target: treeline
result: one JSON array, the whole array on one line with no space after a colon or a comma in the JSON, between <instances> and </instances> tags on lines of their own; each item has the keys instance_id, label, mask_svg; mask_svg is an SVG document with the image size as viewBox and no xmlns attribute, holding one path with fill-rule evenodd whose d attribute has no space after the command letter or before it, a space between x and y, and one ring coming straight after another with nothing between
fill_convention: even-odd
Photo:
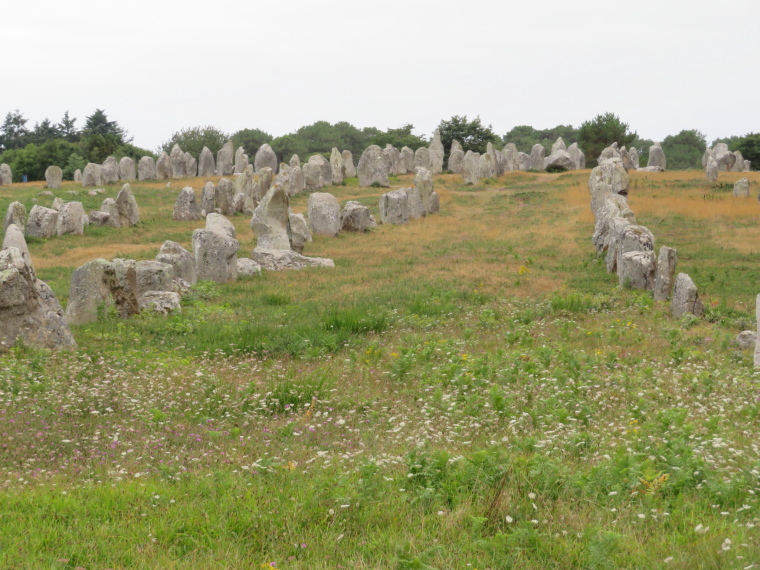
<instances>
[{"instance_id":1,"label":"treeline","mask_svg":"<svg viewBox=\"0 0 760 570\"><path fill-rule=\"evenodd\" d=\"M174 143L197 158L205 145L215 154L227 140L232 140L235 148L243 147L251 159L262 144L269 143L281 161L288 161L295 153L305 162L312 154L322 154L328 158L331 149L350 150L357 159L369 145L417 148L428 145L427 137L413 134L414 126L409 124L383 131L373 127L358 128L347 122L332 123L320 121L279 137L255 128L245 128L230 134L212 126L194 126L177 131L154 152L134 146L126 130L115 121L110 121L104 110L98 109L85 120L81 129L76 127L77 119L66 114L57 124L47 119L31 127L19 110L8 112L0 128L0 163L10 164L15 182L26 176L30 180L42 180L47 166L54 165L61 167L66 179L72 179L75 169L83 169L88 162L101 163L110 155L119 159L126 155L136 160L143 156L155 156L162 151L170 152ZM479 117L470 120L465 116L455 116L439 123L438 128L447 156L453 140L459 140L465 150L484 153L489 142L499 149L508 143L514 143L521 152L529 153L535 144L544 145L547 156L557 138L562 137L568 146L576 141L587 157L587 165L594 166L601 150L613 142L638 149L642 163L647 163L649 148L655 141L641 138L614 114L605 112L577 127L561 125L548 129L539 129L526 125L517 126L501 136L495 133L491 125L484 125ZM707 146L706 136L694 128L671 135L660 141L668 162L668 169L702 169L701 160ZM720 142L727 143L731 151L738 151L757 168L760 164L760 132L711 141L711 147Z\"/></svg>"},{"instance_id":2,"label":"treeline","mask_svg":"<svg viewBox=\"0 0 760 570\"><path fill-rule=\"evenodd\" d=\"M151 151L134 146L126 131L115 121L110 121L103 110L97 108L92 115L86 117L82 129L77 127L77 119L70 117L68 110L58 124L46 119L30 128L27 120L19 110L7 113L0 129L0 163L8 163L12 168L14 182L20 182L26 175L28 180L42 180L47 166L56 165L63 170L64 178L71 180L76 169L83 169L88 162L101 163L109 156L113 155L118 159L126 155L136 160L145 155L155 156Z\"/></svg>"}]
</instances>

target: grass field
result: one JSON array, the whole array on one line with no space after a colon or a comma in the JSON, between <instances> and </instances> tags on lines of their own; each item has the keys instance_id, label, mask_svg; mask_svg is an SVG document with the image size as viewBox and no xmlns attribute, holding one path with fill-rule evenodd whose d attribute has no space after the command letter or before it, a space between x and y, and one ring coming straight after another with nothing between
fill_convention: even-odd
<instances>
[{"instance_id":1,"label":"grass field","mask_svg":"<svg viewBox=\"0 0 760 570\"><path fill-rule=\"evenodd\" d=\"M629 202L640 223L653 230L657 244L678 248L679 270L691 274L706 306L705 318L676 320L646 293L621 289L594 254L587 171L559 174L515 173L468 188L454 174L434 177L442 212L403 226L382 226L368 234L316 237L303 253L335 259L336 268L274 273L225 285L201 283L184 299L182 315L106 320L72 329L80 349L56 354L19 346L0 358L0 568L465 568L760 568L760 375L753 370L752 354L734 346L735 334L755 327L755 297L760 291L760 174L721 173L720 186L707 185L702 172L633 173ZM191 231L204 223L171 221L175 195L186 183L200 192L204 179L132 184L144 223L128 229L86 227L85 234L29 242L38 276L49 283L65 306L71 272L94 257L152 259L166 238L190 248ZM50 206L40 184L0 186L0 213L14 200ZM380 189L357 187L355 179L329 189L342 203L352 198L369 206L377 219ZM233 216L244 258L255 244L247 216ZM55 195L83 201L87 212L118 192L116 185L97 197L67 195L69 184ZM732 198L731 183L748 176L752 198ZM306 212L306 195L291 201L295 212ZM411 184L411 176L393 179L394 188Z\"/></svg>"}]
</instances>

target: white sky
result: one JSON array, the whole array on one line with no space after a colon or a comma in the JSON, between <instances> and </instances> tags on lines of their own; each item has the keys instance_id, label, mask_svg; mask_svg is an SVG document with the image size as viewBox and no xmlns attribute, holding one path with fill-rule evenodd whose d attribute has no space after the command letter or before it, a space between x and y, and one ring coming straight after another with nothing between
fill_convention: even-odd
<instances>
[{"instance_id":1,"label":"white sky","mask_svg":"<svg viewBox=\"0 0 760 570\"><path fill-rule=\"evenodd\" d=\"M709 139L760 131L760 72L760 0L581 0L463 1L443 0L317 0L263 1L135 0L117 3L92 0L4 0L0 6L0 114L19 108L32 123L48 117L56 123L67 109L81 127L85 117L100 107L130 133L137 145L153 150L180 128L210 124L231 133L241 128L258 128L278 136L319 120L385 128L413 123L417 133L429 135L440 121L455 115L479 116L500 135L522 123L545 129L562 123L576 126L602 112L613 111L642 137L658 140L684 129L700 129Z\"/></svg>"}]
</instances>

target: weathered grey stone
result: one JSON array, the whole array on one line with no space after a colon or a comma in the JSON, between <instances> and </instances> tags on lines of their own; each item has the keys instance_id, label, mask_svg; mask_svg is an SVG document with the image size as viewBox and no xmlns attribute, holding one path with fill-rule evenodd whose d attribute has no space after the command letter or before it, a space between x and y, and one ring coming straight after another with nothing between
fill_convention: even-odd
<instances>
[{"instance_id":1,"label":"weathered grey stone","mask_svg":"<svg viewBox=\"0 0 760 570\"><path fill-rule=\"evenodd\" d=\"M737 150L733 152L735 157L735 161L731 171L738 172L742 172L744 169L744 160L743 156L741 152Z\"/></svg>"},{"instance_id":2,"label":"weathered grey stone","mask_svg":"<svg viewBox=\"0 0 760 570\"><path fill-rule=\"evenodd\" d=\"M342 155L334 146L331 151L330 163L331 167L332 185L342 185L345 174L345 170Z\"/></svg>"},{"instance_id":3,"label":"weathered grey stone","mask_svg":"<svg viewBox=\"0 0 760 570\"><path fill-rule=\"evenodd\" d=\"M142 156L138 164L138 180L153 180L157 178L156 170L156 166L155 162L153 158L149 156Z\"/></svg>"},{"instance_id":4,"label":"weathered grey stone","mask_svg":"<svg viewBox=\"0 0 760 570\"><path fill-rule=\"evenodd\" d=\"M487 154L490 154L492 156L494 165L494 176L501 176L505 173L506 169L506 162L502 153L502 152L495 148L491 142L487 142Z\"/></svg>"},{"instance_id":5,"label":"weathered grey stone","mask_svg":"<svg viewBox=\"0 0 760 570\"><path fill-rule=\"evenodd\" d=\"M211 151L205 146L204 146L198 158L198 177L207 177L214 176L216 172L216 167L214 157Z\"/></svg>"},{"instance_id":6,"label":"weathered grey stone","mask_svg":"<svg viewBox=\"0 0 760 570\"><path fill-rule=\"evenodd\" d=\"M332 194L326 193L318 192L309 195L307 212L311 230L314 234L332 237L336 236L340 230L340 206L336 198Z\"/></svg>"},{"instance_id":7,"label":"weathered grey stone","mask_svg":"<svg viewBox=\"0 0 760 570\"><path fill-rule=\"evenodd\" d=\"M494 156L487 152L480 156L478 165L479 175L482 178L491 178L496 176L496 165Z\"/></svg>"},{"instance_id":8,"label":"weathered grey stone","mask_svg":"<svg viewBox=\"0 0 760 570\"><path fill-rule=\"evenodd\" d=\"M707 180L712 183L716 182L718 178L719 173L719 169L718 164L713 156L709 156L705 168L705 175Z\"/></svg>"},{"instance_id":9,"label":"weathered grey stone","mask_svg":"<svg viewBox=\"0 0 760 570\"><path fill-rule=\"evenodd\" d=\"M3 231L4 231L12 224L14 224L20 228L23 233L26 226L26 207L18 201L14 201L9 205L4 218Z\"/></svg>"},{"instance_id":10,"label":"weathered grey stone","mask_svg":"<svg viewBox=\"0 0 760 570\"><path fill-rule=\"evenodd\" d=\"M736 156L731 152L730 153L727 143L718 143L712 148L712 153L718 165L719 171L730 171L732 170L736 160Z\"/></svg>"},{"instance_id":11,"label":"weathered grey stone","mask_svg":"<svg viewBox=\"0 0 760 570\"><path fill-rule=\"evenodd\" d=\"M243 147L239 147L235 152L234 161L234 174L238 174L243 173L246 169L248 165L248 157Z\"/></svg>"},{"instance_id":12,"label":"weathered grey stone","mask_svg":"<svg viewBox=\"0 0 760 570\"><path fill-rule=\"evenodd\" d=\"M653 144L655 145L650 146L649 152L648 167L656 167L662 170L666 170L666 158L664 153L662 149L658 143Z\"/></svg>"},{"instance_id":13,"label":"weathered grey stone","mask_svg":"<svg viewBox=\"0 0 760 570\"><path fill-rule=\"evenodd\" d=\"M119 165L114 156L108 156L102 165L102 184L113 184L119 182Z\"/></svg>"},{"instance_id":14,"label":"weathered grey stone","mask_svg":"<svg viewBox=\"0 0 760 570\"><path fill-rule=\"evenodd\" d=\"M639 252L654 251L655 240L652 232L645 227L640 225L629 224L623 228L621 232L617 235L614 242L617 246L615 252L617 258L613 261L611 258L611 251L608 251L607 262L607 267L609 272L618 272L621 265L623 255L629 252ZM654 271L656 259L653 254L652 261L652 270ZM649 287L651 289L654 284L654 273Z\"/></svg>"},{"instance_id":15,"label":"weathered grey stone","mask_svg":"<svg viewBox=\"0 0 760 570\"><path fill-rule=\"evenodd\" d=\"M185 249L179 244L175 242L167 240L161 247L156 257L156 261L173 266L173 276L182 279L191 285L197 283L197 277L195 263L195 259L192 253Z\"/></svg>"},{"instance_id":16,"label":"weathered grey stone","mask_svg":"<svg viewBox=\"0 0 760 570\"><path fill-rule=\"evenodd\" d=\"M225 178L221 178L215 188L215 207L224 215L232 215L234 212L234 200L235 190L231 180ZM211 213L207 210L207 216Z\"/></svg>"},{"instance_id":17,"label":"weathered grey stone","mask_svg":"<svg viewBox=\"0 0 760 570\"><path fill-rule=\"evenodd\" d=\"M677 260L677 250L666 246L661 246L658 258L653 292L655 301L667 301L670 297L673 285Z\"/></svg>"},{"instance_id":18,"label":"weathered grey stone","mask_svg":"<svg viewBox=\"0 0 760 570\"><path fill-rule=\"evenodd\" d=\"M124 318L131 316L139 311L139 305L137 299L137 283L136 264L134 260L115 259L110 263L104 259L97 259L84 264L73 272L71 279L69 297L66 312L66 321L71 325L87 323L97 321L99 308L114 303L119 314Z\"/></svg>"},{"instance_id":19,"label":"weathered grey stone","mask_svg":"<svg viewBox=\"0 0 760 570\"><path fill-rule=\"evenodd\" d=\"M93 163L88 163L85 168L82 175L82 186L85 187L100 186L104 184L103 173L103 169L101 165Z\"/></svg>"},{"instance_id":20,"label":"weathered grey stone","mask_svg":"<svg viewBox=\"0 0 760 570\"><path fill-rule=\"evenodd\" d=\"M344 173L344 177L349 178L353 178L357 176L356 166L354 165L353 156L350 150L343 150L341 155L343 162Z\"/></svg>"},{"instance_id":21,"label":"weathered grey stone","mask_svg":"<svg viewBox=\"0 0 760 570\"><path fill-rule=\"evenodd\" d=\"M142 305L139 299L149 291L173 291L173 278L174 276L173 265L157 261L142 260L136 262L136 284L137 288L138 304Z\"/></svg>"},{"instance_id":22,"label":"weathered grey stone","mask_svg":"<svg viewBox=\"0 0 760 570\"><path fill-rule=\"evenodd\" d=\"M238 272L238 277L253 277L261 275L262 269L260 265L251 259L247 258L238 258L237 262Z\"/></svg>"},{"instance_id":23,"label":"weathered grey stone","mask_svg":"<svg viewBox=\"0 0 760 570\"><path fill-rule=\"evenodd\" d=\"M733 197L749 197L749 181L745 176L737 181L734 185L733 190Z\"/></svg>"},{"instance_id":24,"label":"weathered grey stone","mask_svg":"<svg viewBox=\"0 0 760 570\"><path fill-rule=\"evenodd\" d=\"M440 203L439 196L436 191L432 191L430 197L430 204L428 213L435 213L439 212L440 208Z\"/></svg>"},{"instance_id":25,"label":"weathered grey stone","mask_svg":"<svg viewBox=\"0 0 760 570\"><path fill-rule=\"evenodd\" d=\"M37 205L34 205L31 210L25 232L28 237L48 238L57 235L57 221L59 213L58 211Z\"/></svg>"},{"instance_id":26,"label":"weathered grey stone","mask_svg":"<svg viewBox=\"0 0 760 570\"><path fill-rule=\"evenodd\" d=\"M291 231L289 217L289 199L282 186L275 183L259 203L254 212L251 221L251 228L257 236L257 247L267 249L274 249L291 250Z\"/></svg>"},{"instance_id":27,"label":"weathered grey stone","mask_svg":"<svg viewBox=\"0 0 760 570\"><path fill-rule=\"evenodd\" d=\"M422 167L432 171L431 168L431 156L430 149L426 147L419 147L415 152L415 156L414 167Z\"/></svg>"},{"instance_id":28,"label":"weathered grey stone","mask_svg":"<svg viewBox=\"0 0 760 570\"><path fill-rule=\"evenodd\" d=\"M87 191L87 195L93 197L97 196L104 193L106 191L103 189L91 189Z\"/></svg>"},{"instance_id":29,"label":"weathered grey stone","mask_svg":"<svg viewBox=\"0 0 760 570\"><path fill-rule=\"evenodd\" d=\"M188 177L195 177L197 174L197 162L193 156L189 152L185 152L184 155L185 175Z\"/></svg>"},{"instance_id":30,"label":"weathered grey stone","mask_svg":"<svg viewBox=\"0 0 760 570\"><path fill-rule=\"evenodd\" d=\"M180 192L175 202L173 213L173 219L177 221L196 221L202 219L201 210L201 206L197 203L194 190L190 187L185 187Z\"/></svg>"},{"instance_id":31,"label":"weathered grey stone","mask_svg":"<svg viewBox=\"0 0 760 570\"><path fill-rule=\"evenodd\" d=\"M532 164L530 155L522 152L518 152L517 156L518 162L518 170L523 171L527 171L531 169L531 164Z\"/></svg>"},{"instance_id":32,"label":"weathered grey stone","mask_svg":"<svg viewBox=\"0 0 760 570\"><path fill-rule=\"evenodd\" d=\"M134 160L129 157L125 156L120 159L118 164L119 170L119 178L122 180L132 181L136 179L136 168Z\"/></svg>"},{"instance_id":33,"label":"weathered grey stone","mask_svg":"<svg viewBox=\"0 0 760 570\"><path fill-rule=\"evenodd\" d=\"M637 148L633 147L627 150L628 154L631 163L634 170L640 168L640 160ZM585 157L584 160L585 163Z\"/></svg>"},{"instance_id":34,"label":"weathered grey stone","mask_svg":"<svg viewBox=\"0 0 760 570\"><path fill-rule=\"evenodd\" d=\"M320 189L324 186L322 166L314 162L307 162L303 167L302 172L304 176L304 189L308 192L312 192Z\"/></svg>"},{"instance_id":35,"label":"weathered grey stone","mask_svg":"<svg viewBox=\"0 0 760 570\"><path fill-rule=\"evenodd\" d=\"M0 166L0 185L5 185L12 184L12 171L9 165L3 162Z\"/></svg>"},{"instance_id":36,"label":"weathered grey stone","mask_svg":"<svg viewBox=\"0 0 760 570\"><path fill-rule=\"evenodd\" d=\"M443 144L442 144L439 130L436 130L430 143L429 144L429 168L424 165L416 165L418 166L422 166L428 169L431 173L436 174L441 173L443 169L444 155L445 153Z\"/></svg>"},{"instance_id":37,"label":"weathered grey stone","mask_svg":"<svg viewBox=\"0 0 760 570\"><path fill-rule=\"evenodd\" d=\"M158 159L156 163L156 179L163 180L172 178L173 171L172 170L172 163L169 155L165 151L160 154Z\"/></svg>"},{"instance_id":38,"label":"weathered grey stone","mask_svg":"<svg viewBox=\"0 0 760 570\"><path fill-rule=\"evenodd\" d=\"M216 207L215 195L216 195L215 185L211 181L205 183L202 191L201 202L202 216L215 211Z\"/></svg>"},{"instance_id":39,"label":"weathered grey stone","mask_svg":"<svg viewBox=\"0 0 760 570\"><path fill-rule=\"evenodd\" d=\"M453 140L449 155L448 166L449 171L455 174L461 174L464 167L464 153L461 145L459 141Z\"/></svg>"},{"instance_id":40,"label":"weathered grey stone","mask_svg":"<svg viewBox=\"0 0 760 570\"><path fill-rule=\"evenodd\" d=\"M19 249L11 246L0 251L0 353L10 348L20 339L27 345L38 348L59 349L76 348L76 343L65 320L60 304L50 288L42 281L38 279L30 262Z\"/></svg>"},{"instance_id":41,"label":"weathered grey stone","mask_svg":"<svg viewBox=\"0 0 760 570\"><path fill-rule=\"evenodd\" d=\"M100 207L100 212L106 214L108 216L105 220L106 225L115 228L121 228L121 218L118 206L115 200L111 198L105 198Z\"/></svg>"},{"instance_id":42,"label":"weathered grey stone","mask_svg":"<svg viewBox=\"0 0 760 570\"><path fill-rule=\"evenodd\" d=\"M567 171L574 170L577 168L576 164L569 152L559 149L551 154L551 155L545 158L544 163L544 170L552 169L555 170L563 170Z\"/></svg>"},{"instance_id":43,"label":"weathered grey stone","mask_svg":"<svg viewBox=\"0 0 760 570\"><path fill-rule=\"evenodd\" d=\"M360 158L358 166L358 171L359 185L363 187L375 186L386 187L390 187L390 183L388 178L390 170L387 160L379 146L375 145L371 145L365 150Z\"/></svg>"},{"instance_id":44,"label":"weathered grey stone","mask_svg":"<svg viewBox=\"0 0 760 570\"><path fill-rule=\"evenodd\" d=\"M425 214L432 213L433 211L432 198L434 183L432 173L422 168L418 168L415 176L414 183L414 187L418 190Z\"/></svg>"},{"instance_id":45,"label":"weathered grey stone","mask_svg":"<svg viewBox=\"0 0 760 570\"><path fill-rule=\"evenodd\" d=\"M38 196L45 197L54 197L54 194L48 190L44 190L39 193L38 192Z\"/></svg>"},{"instance_id":46,"label":"weathered grey stone","mask_svg":"<svg viewBox=\"0 0 760 570\"><path fill-rule=\"evenodd\" d=\"M258 247L253 250L252 255L253 260L269 271L292 270L298 270L310 267L324 267L333 268L334 264L333 260L325 258L307 257L291 250L273 249L267 249Z\"/></svg>"},{"instance_id":47,"label":"weathered grey stone","mask_svg":"<svg viewBox=\"0 0 760 570\"><path fill-rule=\"evenodd\" d=\"M306 243L311 242L312 240L312 235L307 220L303 214L295 214L291 212L289 214L289 220L291 231L291 239L292 249L298 253L302 253Z\"/></svg>"},{"instance_id":48,"label":"weathered grey stone","mask_svg":"<svg viewBox=\"0 0 760 570\"><path fill-rule=\"evenodd\" d=\"M89 217L89 221L90 225L97 226L107 226L111 218L110 213L101 211L100 210L90 211Z\"/></svg>"},{"instance_id":49,"label":"weathered grey stone","mask_svg":"<svg viewBox=\"0 0 760 570\"><path fill-rule=\"evenodd\" d=\"M698 317L702 316L704 312L703 304L699 298L696 286L688 275L680 272L676 278L672 297L671 310L672 315L676 318L681 318L684 314L688 313Z\"/></svg>"},{"instance_id":50,"label":"weathered grey stone","mask_svg":"<svg viewBox=\"0 0 760 570\"><path fill-rule=\"evenodd\" d=\"M216 175L221 176L228 176L234 174L234 147L232 141L227 141L217 153L216 162Z\"/></svg>"},{"instance_id":51,"label":"weathered grey stone","mask_svg":"<svg viewBox=\"0 0 760 570\"><path fill-rule=\"evenodd\" d=\"M545 149L543 145L536 143L532 148L530 156L531 164L531 169L537 171L543 171L545 155Z\"/></svg>"},{"instance_id":52,"label":"weathered grey stone","mask_svg":"<svg viewBox=\"0 0 760 570\"><path fill-rule=\"evenodd\" d=\"M274 171L268 167L264 167L256 172L254 176L256 195L257 200L261 200L273 185L274 177Z\"/></svg>"},{"instance_id":53,"label":"weathered grey stone","mask_svg":"<svg viewBox=\"0 0 760 570\"><path fill-rule=\"evenodd\" d=\"M254 167L257 172L266 167L270 168L273 174L277 173L278 163L277 157L270 145L265 143L257 151L254 158Z\"/></svg>"},{"instance_id":54,"label":"weathered grey stone","mask_svg":"<svg viewBox=\"0 0 760 570\"><path fill-rule=\"evenodd\" d=\"M60 189L63 176L61 168L55 165L51 165L46 169L45 174L46 184L46 188L53 189Z\"/></svg>"},{"instance_id":55,"label":"weathered grey stone","mask_svg":"<svg viewBox=\"0 0 760 570\"><path fill-rule=\"evenodd\" d=\"M254 183L252 169L246 168L245 171L235 176L233 182L234 192L233 207L235 212L244 212L248 214L252 214L258 201L258 195L254 193Z\"/></svg>"},{"instance_id":56,"label":"weathered grey stone","mask_svg":"<svg viewBox=\"0 0 760 570\"><path fill-rule=\"evenodd\" d=\"M324 157L320 154L315 154L310 157L308 162L315 163L320 166L323 186L327 186L332 184L332 168L330 162Z\"/></svg>"},{"instance_id":57,"label":"weathered grey stone","mask_svg":"<svg viewBox=\"0 0 760 570\"><path fill-rule=\"evenodd\" d=\"M502 155L504 162L505 170L510 172L515 170L519 170L519 154L516 145L513 143L507 143L502 150Z\"/></svg>"},{"instance_id":58,"label":"weathered grey stone","mask_svg":"<svg viewBox=\"0 0 760 570\"><path fill-rule=\"evenodd\" d=\"M384 224L406 224L409 220L409 206L407 194L404 189L400 189L383 194L380 198L379 205L381 221Z\"/></svg>"},{"instance_id":59,"label":"weathered grey stone","mask_svg":"<svg viewBox=\"0 0 760 570\"><path fill-rule=\"evenodd\" d=\"M341 231L358 232L365 232L377 226L373 216L371 214L369 208L356 201L348 201L344 207L340 214Z\"/></svg>"},{"instance_id":60,"label":"weathered grey stone","mask_svg":"<svg viewBox=\"0 0 760 570\"><path fill-rule=\"evenodd\" d=\"M60 236L67 234L83 235L84 231L84 220L88 218L85 213L83 206L81 202L70 202L64 204L61 208L57 221L57 235Z\"/></svg>"},{"instance_id":61,"label":"weathered grey stone","mask_svg":"<svg viewBox=\"0 0 760 570\"><path fill-rule=\"evenodd\" d=\"M741 332L736 336L734 341L740 350L751 350L755 348L757 341L758 336L756 331L746 330Z\"/></svg>"},{"instance_id":62,"label":"weathered grey stone","mask_svg":"<svg viewBox=\"0 0 760 570\"><path fill-rule=\"evenodd\" d=\"M131 187L127 182L121 189L117 195L116 202L118 210L120 226L125 228L132 227L140 223L140 216L138 206L131 189Z\"/></svg>"},{"instance_id":63,"label":"weathered grey stone","mask_svg":"<svg viewBox=\"0 0 760 570\"><path fill-rule=\"evenodd\" d=\"M166 316L171 313L181 313L181 298L178 293L171 291L148 291L138 298L139 307L141 311L148 311L156 313L160 315Z\"/></svg>"},{"instance_id":64,"label":"weathered grey stone","mask_svg":"<svg viewBox=\"0 0 760 570\"><path fill-rule=\"evenodd\" d=\"M281 171L278 175L278 178L282 176L281 184L283 185L288 196L293 196L304 192L306 186L306 182L303 170L297 166L295 167L290 167L286 173ZM316 171L312 170L312 174Z\"/></svg>"},{"instance_id":65,"label":"weathered grey stone","mask_svg":"<svg viewBox=\"0 0 760 570\"><path fill-rule=\"evenodd\" d=\"M185 154L179 145L175 144L172 148L169 157L171 169L171 178L185 178L187 175L185 161Z\"/></svg>"},{"instance_id":66,"label":"weathered grey stone","mask_svg":"<svg viewBox=\"0 0 760 570\"><path fill-rule=\"evenodd\" d=\"M213 231L219 233L227 237L235 239L236 237L236 230L233 224L224 216L215 212L210 212L206 218L206 230Z\"/></svg>"},{"instance_id":67,"label":"weathered grey stone","mask_svg":"<svg viewBox=\"0 0 760 570\"><path fill-rule=\"evenodd\" d=\"M415 186L403 189L407 195L408 217L410 221L416 219L423 217L427 214L426 208L424 206L418 189Z\"/></svg>"},{"instance_id":68,"label":"weathered grey stone","mask_svg":"<svg viewBox=\"0 0 760 570\"><path fill-rule=\"evenodd\" d=\"M23 232L16 224L10 224L6 229L1 249L7 249L11 247L17 248L22 254L27 263L31 266L33 265Z\"/></svg>"},{"instance_id":69,"label":"weathered grey stone","mask_svg":"<svg viewBox=\"0 0 760 570\"><path fill-rule=\"evenodd\" d=\"M82 172L80 169L76 169L73 176L73 181L81 183L82 181Z\"/></svg>"},{"instance_id":70,"label":"weathered grey stone","mask_svg":"<svg viewBox=\"0 0 760 570\"><path fill-rule=\"evenodd\" d=\"M475 185L479 184L481 172L480 167L480 156L469 149L464 156L462 174L464 183L467 184Z\"/></svg>"},{"instance_id":71,"label":"weathered grey stone","mask_svg":"<svg viewBox=\"0 0 760 570\"><path fill-rule=\"evenodd\" d=\"M390 174L395 175L406 174L406 168L403 160L402 160L400 151L392 145L388 143L383 151L383 152L391 162Z\"/></svg>"},{"instance_id":72,"label":"weathered grey stone","mask_svg":"<svg viewBox=\"0 0 760 570\"><path fill-rule=\"evenodd\" d=\"M245 194L241 192L235 192L233 200L233 213L243 213L244 209L245 199Z\"/></svg>"},{"instance_id":73,"label":"weathered grey stone","mask_svg":"<svg viewBox=\"0 0 760 570\"><path fill-rule=\"evenodd\" d=\"M650 290L654 288L656 265L656 259L653 251L630 251L621 255L618 264L617 273L618 271L619 286L628 287L639 290Z\"/></svg>"},{"instance_id":74,"label":"weathered grey stone","mask_svg":"<svg viewBox=\"0 0 760 570\"><path fill-rule=\"evenodd\" d=\"M196 264L197 280L202 281L215 281L221 283L233 281L237 278L237 252L239 248L239 242L235 239L215 231L204 229L195 229L192 237L193 251Z\"/></svg>"},{"instance_id":75,"label":"weathered grey stone","mask_svg":"<svg viewBox=\"0 0 760 570\"><path fill-rule=\"evenodd\" d=\"M296 167L300 167L301 165L300 157L296 154L293 154L289 162L289 164L291 168Z\"/></svg>"},{"instance_id":76,"label":"weathered grey stone","mask_svg":"<svg viewBox=\"0 0 760 570\"><path fill-rule=\"evenodd\" d=\"M409 173L414 171L415 165L415 154L413 150L408 147L404 146L400 151L400 158L405 170L405 173Z\"/></svg>"},{"instance_id":77,"label":"weathered grey stone","mask_svg":"<svg viewBox=\"0 0 760 570\"><path fill-rule=\"evenodd\" d=\"M751 161L749 160L745 160L744 163L744 167L743 171L746 172L752 171L751 170Z\"/></svg>"},{"instance_id":78,"label":"weathered grey stone","mask_svg":"<svg viewBox=\"0 0 760 570\"><path fill-rule=\"evenodd\" d=\"M558 138L552 146L551 150L551 154L553 154L557 152L558 151L566 151L568 150L566 145L562 137L558 137Z\"/></svg>"}]
</instances>

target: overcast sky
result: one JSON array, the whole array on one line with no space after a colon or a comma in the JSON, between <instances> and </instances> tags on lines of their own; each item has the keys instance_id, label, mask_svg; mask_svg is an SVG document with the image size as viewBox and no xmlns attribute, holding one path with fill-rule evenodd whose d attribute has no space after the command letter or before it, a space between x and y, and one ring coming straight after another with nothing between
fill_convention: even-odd
<instances>
[{"instance_id":1,"label":"overcast sky","mask_svg":"<svg viewBox=\"0 0 760 570\"><path fill-rule=\"evenodd\" d=\"M420 0L208 1L133 0L125 3L90 0L5 0L0 9L0 51L3 63L0 84L0 114L19 108L32 123L48 117L57 122L67 109L81 124L98 107L126 128L138 146L154 149L180 128L210 124L231 133L242 128L258 128L278 136L319 120L385 128L412 123L417 133L429 135L440 121L455 115L479 116L501 136L517 124L545 128L563 124L578 125L600 113L612 111L643 137L658 140L685 129L699 129L712 139L760 131L760 33L760 0L648 0L611 2L607 0L480 1Z\"/></svg>"}]
</instances>

